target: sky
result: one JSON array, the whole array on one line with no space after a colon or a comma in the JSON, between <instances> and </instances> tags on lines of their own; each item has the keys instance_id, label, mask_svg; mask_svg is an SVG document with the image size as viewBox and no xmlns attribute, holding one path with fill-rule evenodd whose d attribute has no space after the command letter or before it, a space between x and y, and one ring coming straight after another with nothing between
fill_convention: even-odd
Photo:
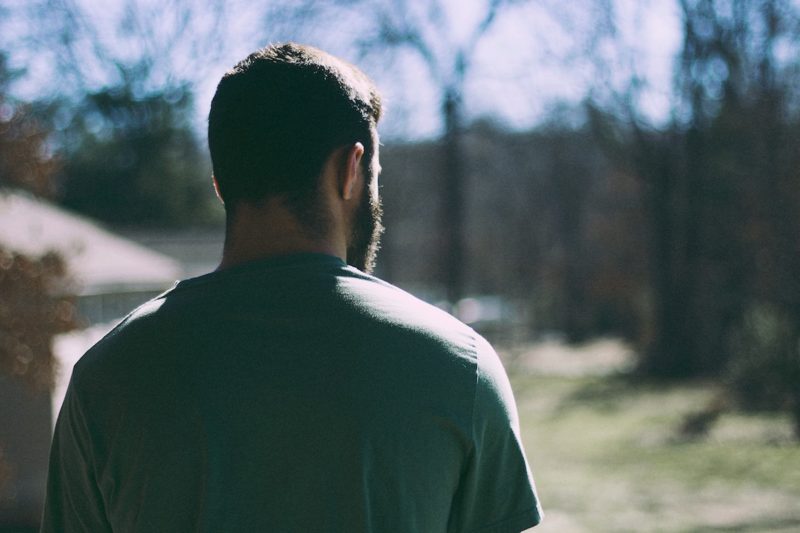
<instances>
[{"instance_id":1,"label":"sky","mask_svg":"<svg viewBox=\"0 0 800 533\"><path fill-rule=\"evenodd\" d=\"M639 102L643 114L655 124L669 119L673 58L679 47L679 20L674 0L611 0L618 32L614 40L587 43L605 13L590 12L583 2L534 1L518 2L503 10L474 49L474 60L465 81L464 103L468 120L483 117L513 129L528 129L544 119L560 104L575 105L590 93L599 99L623 90L633 70L645 81ZM97 29L100 42L124 62L148 47L158 55L158 41L173 37L177 43L161 61L162 71L154 70L153 84L187 79L196 94L196 126L201 134L215 85L223 73L251 51L271 41L289 39L315 44L360 66L375 79L385 96L388 111L381 127L384 137L416 140L434 137L441 133L440 87L418 54L406 52L361 54L352 44L355 36L367 36L374 28L374 14L364 9L352 18L333 17L316 24L276 24L253 8L258 2L227 0L226 17L216 17L204 7L206 2L193 0L197 6L182 35L175 32L178 22L167 7L182 0L74 0L82 9L86 23ZM452 50L468 41L488 0L442 0L443 22L426 33L432 48L444 66L452 62ZM12 65L28 72L13 88L22 97L30 98L60 91L53 70L56 60L45 53L16 48L12 52ZM99 87L106 81L108 69L94 63L90 44L78 45L87 86ZM7 39L30 30L6 16L0 27ZM132 1L139 12L124 29L119 27L126 3ZM426 15L419 8L427 4L410 1L407 16ZM26 5L26 0L3 0L6 6L17 10ZM52 21L41 21L57 30L59 17L56 11ZM189 35L210 35L205 41L190 39ZM591 49L593 61L588 60L584 50Z\"/></svg>"},{"instance_id":2,"label":"sky","mask_svg":"<svg viewBox=\"0 0 800 533\"><path fill-rule=\"evenodd\" d=\"M634 67L645 82L640 103L643 114L656 124L669 120L672 83L673 59L680 48L680 21L674 0L613 0L618 28L616 47L609 44L597 51L604 64L599 65L583 58L580 39L574 39L572 34L591 34L596 23L592 15L577 2L522 2L503 11L475 49L474 64L466 80L464 100L468 118L489 117L495 122L513 129L528 129L542 121L559 104L578 104L592 89L601 99L609 90L622 91ZM327 27L299 31L292 27L278 30L274 38L299 40L322 47L358 65L374 78L384 94L388 112L382 126L384 136L408 139L429 138L439 135L443 128L438 87L418 54L399 52L388 62L385 55L363 57L347 46L349 27L338 33ZM446 49L467 41L482 15L486 0L444 0L447 25L440 29L436 39ZM250 43L221 59L215 76L197 87L199 110L207 109L219 76L254 47L264 43ZM256 20L233 20L230 33L257 33ZM366 32L373 21L370 17L361 27L355 22L356 31ZM244 31L235 27L244 23Z\"/></svg>"}]
</instances>

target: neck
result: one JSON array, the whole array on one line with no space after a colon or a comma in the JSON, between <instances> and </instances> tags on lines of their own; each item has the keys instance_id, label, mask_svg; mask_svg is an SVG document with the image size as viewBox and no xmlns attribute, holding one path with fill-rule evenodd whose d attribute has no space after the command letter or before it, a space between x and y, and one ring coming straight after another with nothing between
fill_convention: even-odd
<instances>
[{"instance_id":1,"label":"neck","mask_svg":"<svg viewBox=\"0 0 800 533\"><path fill-rule=\"evenodd\" d=\"M217 270L221 270L244 263L276 256L300 253L320 253L335 256L346 261L346 241L342 238L337 238L336 231L324 236L313 236L278 200L270 199L263 204L255 205L243 203L237 206L235 214L229 217L227 222L225 243L222 260Z\"/></svg>"}]
</instances>

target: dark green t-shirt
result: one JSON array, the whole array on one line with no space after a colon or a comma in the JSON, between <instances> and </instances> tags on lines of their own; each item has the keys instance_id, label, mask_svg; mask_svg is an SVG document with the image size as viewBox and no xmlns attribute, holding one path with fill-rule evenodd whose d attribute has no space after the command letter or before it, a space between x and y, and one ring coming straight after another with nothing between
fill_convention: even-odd
<instances>
[{"instance_id":1,"label":"dark green t-shirt","mask_svg":"<svg viewBox=\"0 0 800 533\"><path fill-rule=\"evenodd\" d=\"M518 532L539 523L541 513L519 436L516 410L507 377L494 351L479 335L453 318L398 289L326 255L306 254L267 259L180 282L170 291L139 308L81 358L74 370L53 438L43 531L205 532Z\"/></svg>"}]
</instances>

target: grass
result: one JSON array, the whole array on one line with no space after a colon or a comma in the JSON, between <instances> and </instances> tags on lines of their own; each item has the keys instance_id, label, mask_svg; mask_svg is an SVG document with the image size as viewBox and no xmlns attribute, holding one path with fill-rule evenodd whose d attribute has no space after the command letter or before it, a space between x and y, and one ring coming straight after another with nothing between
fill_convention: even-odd
<instances>
[{"instance_id":1,"label":"grass","mask_svg":"<svg viewBox=\"0 0 800 533\"><path fill-rule=\"evenodd\" d=\"M686 415L703 408L716 392L704 383L670 386L638 385L618 376L548 376L512 373L512 382L520 413L523 438L547 516L536 532L660 531L669 532L729 531L733 532L800 531L800 446L792 438L792 426L788 416L724 413L706 437L699 439L682 438L678 430Z\"/></svg>"}]
</instances>

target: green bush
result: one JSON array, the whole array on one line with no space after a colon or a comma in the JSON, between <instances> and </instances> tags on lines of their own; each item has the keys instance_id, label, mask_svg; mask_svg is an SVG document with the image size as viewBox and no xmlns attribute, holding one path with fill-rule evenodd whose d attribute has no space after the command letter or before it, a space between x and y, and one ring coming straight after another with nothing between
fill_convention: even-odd
<instances>
[{"instance_id":1,"label":"green bush","mask_svg":"<svg viewBox=\"0 0 800 533\"><path fill-rule=\"evenodd\" d=\"M783 310L769 305L755 305L747 312L739 330L731 337L733 357L725 380L732 397L740 407L746 410L771 411L788 411L793 414L797 433L800 438L800 323Z\"/></svg>"}]
</instances>

